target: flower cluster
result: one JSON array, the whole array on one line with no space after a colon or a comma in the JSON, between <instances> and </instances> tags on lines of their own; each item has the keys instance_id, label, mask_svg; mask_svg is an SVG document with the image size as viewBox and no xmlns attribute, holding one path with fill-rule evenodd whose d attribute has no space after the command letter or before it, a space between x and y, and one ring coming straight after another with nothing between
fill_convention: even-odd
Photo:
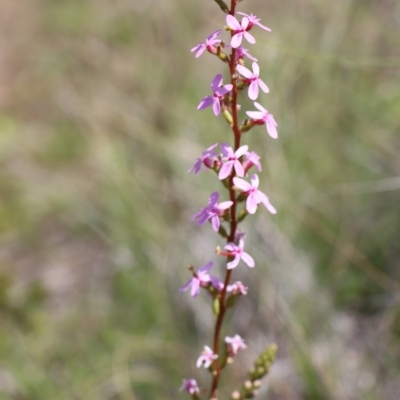
<instances>
[{"instance_id":1,"label":"flower cluster","mask_svg":"<svg viewBox=\"0 0 400 400\"><path fill-rule=\"evenodd\" d=\"M236 1L232 1L230 10L223 1L216 1L227 14L226 19L226 28L230 33L229 45L219 37L223 29L215 31L207 37L204 43L200 43L191 49L197 59L207 52L217 57L229 66L229 83L223 84L223 75L219 73L211 80L211 95L206 95L199 103L197 109L202 110L211 107L215 116L223 116L231 127L234 139L233 147L223 141L219 144L215 143L207 148L188 171L197 175L203 170L210 170L214 172L227 196L225 200L217 190L210 194L207 205L193 215L192 220L200 226L210 222L213 231L217 233L227 241L222 250L218 245L215 252L226 259L226 266L223 271L224 279L210 274L213 264L211 260L196 270L191 266L192 278L179 290L184 291L190 289L191 297L197 297L202 289L211 296L216 321L213 348L205 345L196 363L197 368L204 367L212 372L212 381L209 398L216 398L220 373L227 364L227 360L233 360L239 350L247 348L244 340L237 334L224 338L225 350L220 349L220 329L227 309L233 306L237 298L248 294L248 288L240 281L230 282L233 269L239 266L242 262L252 269L256 265L252 256L244 251L246 235L237 228L247 215L256 213L259 205L263 204L271 214L276 214L276 210L265 193L259 189L259 178L256 172L262 172L261 158L256 152L250 151L248 145L241 145L242 135L257 125L265 125L269 136L275 139L278 137L277 124L272 114L256 101L261 93L269 93L268 85L260 78L260 67L257 61L242 44L243 40L252 45L257 41L250 32L255 26L267 32L272 30L261 24L259 18L252 14L236 13L242 16L240 22L235 16ZM247 117L240 124L238 114L241 107L238 103L238 97L242 92L246 93L258 111L246 110ZM186 391L192 398L199 399L201 392L195 379L184 379L181 389ZM245 66L245 57L251 61L251 70ZM224 53L230 49L230 54Z\"/></svg>"}]
</instances>

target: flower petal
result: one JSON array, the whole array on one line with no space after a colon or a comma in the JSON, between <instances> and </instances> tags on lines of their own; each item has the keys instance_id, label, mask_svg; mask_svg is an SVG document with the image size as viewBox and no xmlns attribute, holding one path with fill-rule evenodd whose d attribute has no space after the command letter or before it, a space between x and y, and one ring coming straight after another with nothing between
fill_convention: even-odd
<instances>
[{"instance_id":1,"label":"flower petal","mask_svg":"<svg viewBox=\"0 0 400 400\"><path fill-rule=\"evenodd\" d=\"M232 269L234 268L239 264L240 260L240 256L238 255L236 255L234 259L231 261L227 263L227 269Z\"/></svg>"},{"instance_id":2,"label":"flower petal","mask_svg":"<svg viewBox=\"0 0 400 400\"><path fill-rule=\"evenodd\" d=\"M224 163L221 168L219 172L218 178L221 180L222 180L228 177L231 173L233 165L233 161L229 161L225 163Z\"/></svg>"},{"instance_id":3,"label":"flower petal","mask_svg":"<svg viewBox=\"0 0 400 400\"><path fill-rule=\"evenodd\" d=\"M234 177L233 180L233 182L236 187L244 192L248 192L252 187L249 183L244 180L240 178Z\"/></svg>"},{"instance_id":4,"label":"flower petal","mask_svg":"<svg viewBox=\"0 0 400 400\"><path fill-rule=\"evenodd\" d=\"M248 95L251 100L253 100L257 99L259 91L257 82L255 81L253 81L250 85L248 91Z\"/></svg>"},{"instance_id":5,"label":"flower petal","mask_svg":"<svg viewBox=\"0 0 400 400\"><path fill-rule=\"evenodd\" d=\"M257 102L254 102L254 106L259 110L263 112L266 112L267 110Z\"/></svg>"},{"instance_id":6,"label":"flower petal","mask_svg":"<svg viewBox=\"0 0 400 400\"><path fill-rule=\"evenodd\" d=\"M251 214L253 214L256 212L258 203L257 200L257 199L254 193L250 193L250 194L247 198L246 203L246 207L247 211Z\"/></svg>"},{"instance_id":7,"label":"flower petal","mask_svg":"<svg viewBox=\"0 0 400 400\"><path fill-rule=\"evenodd\" d=\"M243 252L241 256L241 259L246 263L248 267L253 268L255 265L254 259L247 253L245 252Z\"/></svg>"},{"instance_id":8,"label":"flower petal","mask_svg":"<svg viewBox=\"0 0 400 400\"><path fill-rule=\"evenodd\" d=\"M258 175L254 174L251 177L251 184L253 188L257 189L259 185L259 179Z\"/></svg>"},{"instance_id":9,"label":"flower petal","mask_svg":"<svg viewBox=\"0 0 400 400\"><path fill-rule=\"evenodd\" d=\"M251 44L257 43L256 42L255 38L250 34L250 33L246 31L243 35L244 35L245 39Z\"/></svg>"},{"instance_id":10,"label":"flower petal","mask_svg":"<svg viewBox=\"0 0 400 400\"><path fill-rule=\"evenodd\" d=\"M253 72L253 76L257 76L258 78L260 70L259 65L255 62L253 62L252 65Z\"/></svg>"},{"instance_id":11,"label":"flower petal","mask_svg":"<svg viewBox=\"0 0 400 400\"><path fill-rule=\"evenodd\" d=\"M265 93L269 93L269 89L267 85L260 79L258 79L258 81L257 81L259 86L264 92Z\"/></svg>"},{"instance_id":12,"label":"flower petal","mask_svg":"<svg viewBox=\"0 0 400 400\"><path fill-rule=\"evenodd\" d=\"M244 176L244 169L240 161L236 160L234 163L235 173L236 171L237 176L242 177Z\"/></svg>"},{"instance_id":13,"label":"flower petal","mask_svg":"<svg viewBox=\"0 0 400 400\"><path fill-rule=\"evenodd\" d=\"M273 122L269 120L267 120L266 123L266 128L268 133L273 139L277 139L278 137L277 129L276 128Z\"/></svg>"},{"instance_id":14,"label":"flower petal","mask_svg":"<svg viewBox=\"0 0 400 400\"><path fill-rule=\"evenodd\" d=\"M253 74L250 70L243 66L239 64L238 64L236 68L239 73L243 76L249 79L253 78Z\"/></svg>"},{"instance_id":15,"label":"flower petal","mask_svg":"<svg viewBox=\"0 0 400 400\"><path fill-rule=\"evenodd\" d=\"M263 118L263 114L262 112L254 111L247 111L246 114L251 118L257 120L262 120Z\"/></svg>"},{"instance_id":16,"label":"flower petal","mask_svg":"<svg viewBox=\"0 0 400 400\"><path fill-rule=\"evenodd\" d=\"M236 33L231 39L231 44L232 48L236 48L240 46L242 42L243 34L241 33Z\"/></svg>"},{"instance_id":17,"label":"flower petal","mask_svg":"<svg viewBox=\"0 0 400 400\"><path fill-rule=\"evenodd\" d=\"M197 108L198 110L202 110L209 107L210 106L214 103L214 96L207 96L202 99Z\"/></svg>"},{"instance_id":18,"label":"flower petal","mask_svg":"<svg viewBox=\"0 0 400 400\"><path fill-rule=\"evenodd\" d=\"M235 156L237 158L239 158L245 154L248 150L248 145L245 145L241 146L237 151L236 149Z\"/></svg>"},{"instance_id":19,"label":"flower petal","mask_svg":"<svg viewBox=\"0 0 400 400\"><path fill-rule=\"evenodd\" d=\"M229 27L234 30L240 30L241 28L241 26L239 22L235 17L231 15L227 15L226 18L226 22Z\"/></svg>"},{"instance_id":20,"label":"flower petal","mask_svg":"<svg viewBox=\"0 0 400 400\"><path fill-rule=\"evenodd\" d=\"M214 97L213 106L213 111L216 117L217 116L219 115L221 110L220 101L218 98Z\"/></svg>"},{"instance_id":21,"label":"flower petal","mask_svg":"<svg viewBox=\"0 0 400 400\"><path fill-rule=\"evenodd\" d=\"M214 78L211 83L211 88L214 93L221 85L222 84L223 78L222 74L217 74Z\"/></svg>"}]
</instances>

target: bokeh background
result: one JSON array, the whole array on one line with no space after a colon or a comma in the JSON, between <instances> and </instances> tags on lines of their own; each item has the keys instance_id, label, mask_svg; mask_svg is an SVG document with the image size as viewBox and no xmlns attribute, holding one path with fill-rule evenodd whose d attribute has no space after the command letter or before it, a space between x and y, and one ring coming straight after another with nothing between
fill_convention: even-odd
<instances>
[{"instance_id":1,"label":"bokeh background","mask_svg":"<svg viewBox=\"0 0 400 400\"><path fill-rule=\"evenodd\" d=\"M197 103L208 93L210 79L225 66L207 53L198 60L188 50L224 24L224 15L212 0L195 1L173 0L1 0L0 11L0 399L29 400L150 400L186 398L178 392L182 377L194 376L206 387L210 377L193 366L202 346L210 342L212 318L207 297L192 298L176 290L190 277L186 267L217 259L212 250L222 241L206 226L197 229L189 220L219 186L213 174L194 175L185 173L203 149L215 142L232 139L224 121L213 117L211 110L196 111ZM222 383L225 395L238 386L258 353L271 343L279 344L279 356L258 398L297 400L399 400L400 389L400 3L396 0L247 0L239 5L241 11L256 13L274 32L254 31L258 44L251 49L272 92L259 99L277 118L280 138L274 142L260 126L244 138L262 157L264 167L261 185L279 211L275 218L262 211L243 222L248 234L248 251L256 258L256 269L238 268L234 273L252 289L229 318L227 334L238 333L245 337L249 348L239 356ZM243 100L243 109L252 105Z\"/></svg>"}]
</instances>

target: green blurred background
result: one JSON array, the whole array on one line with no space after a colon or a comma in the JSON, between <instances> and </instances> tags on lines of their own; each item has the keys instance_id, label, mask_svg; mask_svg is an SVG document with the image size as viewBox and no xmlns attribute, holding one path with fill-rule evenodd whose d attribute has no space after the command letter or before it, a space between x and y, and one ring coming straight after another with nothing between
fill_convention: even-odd
<instances>
[{"instance_id":1,"label":"green blurred background","mask_svg":"<svg viewBox=\"0 0 400 400\"><path fill-rule=\"evenodd\" d=\"M224 15L212 0L195 1L173 0L1 0L0 11L0 399L29 400L153 400L186 398L177 392L183 377L195 376L206 387L209 375L193 367L202 346L210 343L212 318L206 295L194 300L176 290L188 279L187 264L201 265L213 258L214 246L223 244L207 227L197 228L189 219L218 187L213 174L194 175L185 173L203 149L213 143L231 140L226 124L209 110L197 112L197 104L209 91L210 79L225 66L207 53L198 60L188 50L224 24ZM223 394L232 391L244 377L258 352L274 341L280 346L279 356L259 398L278 400L399 400L400 392L400 4L398 0L247 0L239 5L240 11L254 12L274 31L270 34L254 29L258 44L251 49L272 92L258 100L277 117L280 140L270 140L263 127L253 129L244 140L261 155L264 167L261 185L279 211L275 218L262 211L242 224L249 229L248 250L256 259L256 269L238 268L234 274L252 289L229 318L228 334L241 333L249 345L223 379ZM244 99L243 109L252 105Z\"/></svg>"}]
</instances>

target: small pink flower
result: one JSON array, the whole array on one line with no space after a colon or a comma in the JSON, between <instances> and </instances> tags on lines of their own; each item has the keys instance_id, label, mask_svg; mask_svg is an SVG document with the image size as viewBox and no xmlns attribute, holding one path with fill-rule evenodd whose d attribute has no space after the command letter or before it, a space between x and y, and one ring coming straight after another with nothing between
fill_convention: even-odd
<instances>
[{"instance_id":1,"label":"small pink flower","mask_svg":"<svg viewBox=\"0 0 400 400\"><path fill-rule=\"evenodd\" d=\"M183 379L183 382L181 388L180 386L180 391L181 391L185 390L188 394L192 395L199 394L200 392L198 385L195 379Z\"/></svg>"},{"instance_id":2,"label":"small pink flower","mask_svg":"<svg viewBox=\"0 0 400 400\"><path fill-rule=\"evenodd\" d=\"M248 152L244 155L246 156L246 160L243 162L243 166L246 173L251 167L255 166L260 172L262 171L262 167L260 161L260 156L258 155L254 152Z\"/></svg>"},{"instance_id":3,"label":"small pink flower","mask_svg":"<svg viewBox=\"0 0 400 400\"><path fill-rule=\"evenodd\" d=\"M205 368L209 368L213 361L218 358L218 355L214 354L211 348L207 346L204 346L204 349L198 359L196 365L198 369L202 366Z\"/></svg>"},{"instance_id":4,"label":"small pink flower","mask_svg":"<svg viewBox=\"0 0 400 400\"><path fill-rule=\"evenodd\" d=\"M237 294L243 295L247 295L248 291L248 287L245 286L239 281L236 282L230 285L228 285L227 290L228 292L232 292L233 295L239 295Z\"/></svg>"},{"instance_id":5,"label":"small pink flower","mask_svg":"<svg viewBox=\"0 0 400 400\"><path fill-rule=\"evenodd\" d=\"M186 172L190 172L194 170L196 176L201 170L201 168L203 164L208 168L213 168L214 161L216 160L217 155L218 154L212 151L215 147L217 147L218 143L216 143L205 150L200 158L197 158L195 164Z\"/></svg>"},{"instance_id":6,"label":"small pink flower","mask_svg":"<svg viewBox=\"0 0 400 400\"><path fill-rule=\"evenodd\" d=\"M271 32L271 29L263 25L259 22L261 20L258 18L253 14L251 14L249 15L242 12L238 12L238 14L242 15L248 18L249 20L249 24L248 28L249 30L255 25L266 31Z\"/></svg>"},{"instance_id":7,"label":"small pink flower","mask_svg":"<svg viewBox=\"0 0 400 400\"><path fill-rule=\"evenodd\" d=\"M224 282L218 278L214 276L211 276L211 283L214 288L219 292L221 292L224 287Z\"/></svg>"},{"instance_id":8,"label":"small pink flower","mask_svg":"<svg viewBox=\"0 0 400 400\"><path fill-rule=\"evenodd\" d=\"M231 173L233 168L238 176L243 177L244 175L244 170L242 164L238 159L246 153L248 149L247 145L242 146L234 152L232 148L225 143L221 143L221 150L224 156L225 160L219 172L218 179L222 180L228 177Z\"/></svg>"},{"instance_id":9,"label":"small pink flower","mask_svg":"<svg viewBox=\"0 0 400 400\"><path fill-rule=\"evenodd\" d=\"M219 254L224 255L233 256L234 258L233 260L227 263L227 269L232 269L236 267L239 263L241 259L242 260L249 266L247 267L253 268L255 264L254 259L247 253L243 251L244 244L242 240L238 245L237 245L233 243L228 243L224 248L229 251L225 254L221 253Z\"/></svg>"},{"instance_id":10,"label":"small pink flower","mask_svg":"<svg viewBox=\"0 0 400 400\"><path fill-rule=\"evenodd\" d=\"M265 93L269 93L269 89L265 83L259 78L259 73L260 71L259 66L255 61L252 64L253 73L248 69L242 65L238 64L236 68L239 73L245 77L244 82L249 84L248 95L251 100L257 99L259 92L259 86Z\"/></svg>"},{"instance_id":11,"label":"small pink flower","mask_svg":"<svg viewBox=\"0 0 400 400\"><path fill-rule=\"evenodd\" d=\"M217 31L213 33L207 37L205 43L201 43L191 49L191 52L196 52L196 58L200 57L206 49L211 52L215 52L216 50L215 45L219 45L221 42L221 40L215 38L220 34L221 30L217 30Z\"/></svg>"},{"instance_id":12,"label":"small pink flower","mask_svg":"<svg viewBox=\"0 0 400 400\"><path fill-rule=\"evenodd\" d=\"M276 210L269 201L268 197L262 192L258 190L259 183L259 179L257 175L253 174L251 178L251 184L237 177L233 178L234 185L244 193L247 197L246 204L246 208L249 213L252 214L256 212L258 204L263 203L268 210L271 214L276 214Z\"/></svg>"},{"instance_id":13,"label":"small pink flower","mask_svg":"<svg viewBox=\"0 0 400 400\"><path fill-rule=\"evenodd\" d=\"M265 123L267 131L270 136L275 139L278 137L277 129L276 129L278 125L275 120L272 114L271 114L263 107L258 103L254 101L254 105L259 111L247 111L246 113L250 118L254 119L253 123L259 124L263 124Z\"/></svg>"},{"instance_id":14,"label":"small pink flower","mask_svg":"<svg viewBox=\"0 0 400 400\"><path fill-rule=\"evenodd\" d=\"M208 205L192 216L192 221L197 219L197 225L200 226L207 222L209 220L211 220L212 226L215 232L218 232L220 225L220 218L225 212L229 208L230 208L233 203L232 201L226 201L218 204L219 195L218 192L213 192L209 199Z\"/></svg>"},{"instance_id":15,"label":"small pink flower","mask_svg":"<svg viewBox=\"0 0 400 400\"><path fill-rule=\"evenodd\" d=\"M249 50L241 46L236 49L235 60L237 62L244 57L246 57L255 62L258 62L258 59L252 56L249 52ZM231 48L232 46L227 45L225 48Z\"/></svg>"},{"instance_id":16,"label":"small pink flower","mask_svg":"<svg viewBox=\"0 0 400 400\"><path fill-rule=\"evenodd\" d=\"M202 110L212 105L213 105L213 111L216 116L220 115L221 107L221 103L224 99L225 95L231 91L234 85L229 84L222 86L223 77L220 73L214 77L211 84L211 88L213 92L213 96L207 96L202 99L197 108L198 110Z\"/></svg>"},{"instance_id":17,"label":"small pink flower","mask_svg":"<svg viewBox=\"0 0 400 400\"><path fill-rule=\"evenodd\" d=\"M235 337L228 337L228 335L225 339L225 343L227 343L229 350L232 356L236 355L239 350L247 348L246 344L245 344L243 339L238 335L233 336Z\"/></svg>"},{"instance_id":18,"label":"small pink flower","mask_svg":"<svg viewBox=\"0 0 400 400\"><path fill-rule=\"evenodd\" d=\"M210 262L203 266L199 268L198 272L193 274L195 275L183 286L178 290L185 291L191 286L191 296L196 297L199 293L201 287L206 287L211 280L211 276L207 273L212 269L213 264L212 260Z\"/></svg>"},{"instance_id":19,"label":"small pink flower","mask_svg":"<svg viewBox=\"0 0 400 400\"><path fill-rule=\"evenodd\" d=\"M249 43L253 44L256 42L253 36L247 31L250 23L248 18L246 17L243 18L241 24L233 15L227 15L226 20L228 26L234 33L231 40L231 46L234 48L238 48L241 44L244 37Z\"/></svg>"}]
</instances>

